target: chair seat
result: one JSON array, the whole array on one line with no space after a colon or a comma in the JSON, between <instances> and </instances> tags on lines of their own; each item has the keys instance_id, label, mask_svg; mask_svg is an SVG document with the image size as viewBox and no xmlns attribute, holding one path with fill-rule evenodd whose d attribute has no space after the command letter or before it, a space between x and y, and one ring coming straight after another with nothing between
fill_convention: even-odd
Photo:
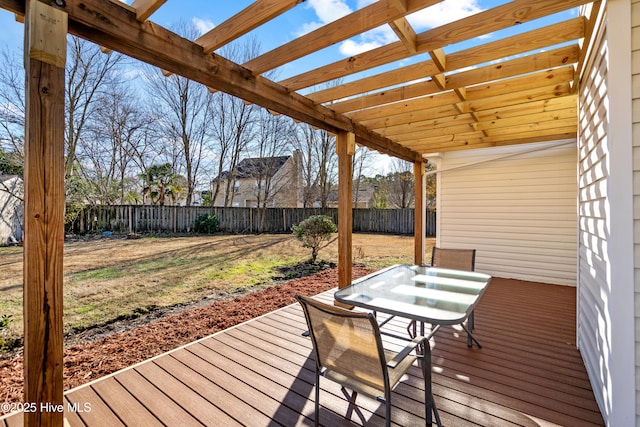
<instances>
[{"instance_id":1,"label":"chair seat","mask_svg":"<svg viewBox=\"0 0 640 427\"><path fill-rule=\"evenodd\" d=\"M385 389L377 387L372 383L356 379L350 376L348 377L340 373L333 370L326 369L322 372L322 376L341 384L348 388L378 400L384 401ZM393 389L402 378L407 369L418 359L413 355L409 355L402 360L394 369L388 369L389 381L390 387ZM397 353L385 350L385 357L388 362L394 358Z\"/></svg>"}]
</instances>

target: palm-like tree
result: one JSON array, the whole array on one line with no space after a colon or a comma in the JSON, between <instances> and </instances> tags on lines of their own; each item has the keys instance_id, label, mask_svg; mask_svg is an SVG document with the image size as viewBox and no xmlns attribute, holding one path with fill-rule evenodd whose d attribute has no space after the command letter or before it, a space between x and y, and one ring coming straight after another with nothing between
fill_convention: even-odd
<instances>
[{"instance_id":1,"label":"palm-like tree","mask_svg":"<svg viewBox=\"0 0 640 427\"><path fill-rule=\"evenodd\" d=\"M165 164L153 165L147 169L146 173L140 175L144 182L144 186L142 191L144 197L149 196L152 204L156 205L164 206L167 197L170 197L174 203L184 192L184 177L174 173L170 162Z\"/></svg>"}]
</instances>

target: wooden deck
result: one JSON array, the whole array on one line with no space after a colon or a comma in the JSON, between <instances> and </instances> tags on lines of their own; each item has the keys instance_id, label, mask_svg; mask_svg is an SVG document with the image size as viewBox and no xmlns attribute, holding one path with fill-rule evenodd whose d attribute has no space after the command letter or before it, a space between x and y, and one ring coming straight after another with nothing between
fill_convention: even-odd
<instances>
[{"instance_id":1,"label":"wooden deck","mask_svg":"<svg viewBox=\"0 0 640 427\"><path fill-rule=\"evenodd\" d=\"M71 426L192 426L210 425L289 426L313 424L314 374L310 340L300 335L306 329L301 308L295 304L70 391L65 394L65 405L76 405L77 411L66 410L66 419ZM433 382L435 398L444 425L521 426L575 426L604 425L580 355L575 346L575 289L571 288L495 278L476 310L476 336L484 346L480 349L466 347L466 336L453 328L442 328L433 339ZM393 396L392 421L398 426L424 425L422 377L416 365L405 382L398 386ZM323 379L321 397L321 424L337 426L363 424L354 413L352 422L344 419L347 405L337 385ZM367 425L383 425L384 406L370 399L358 397ZM0 419L0 427L22 426L22 415ZM393 320L388 327L403 331L402 320ZM318 296L328 301L332 300L332 291Z\"/></svg>"}]
</instances>

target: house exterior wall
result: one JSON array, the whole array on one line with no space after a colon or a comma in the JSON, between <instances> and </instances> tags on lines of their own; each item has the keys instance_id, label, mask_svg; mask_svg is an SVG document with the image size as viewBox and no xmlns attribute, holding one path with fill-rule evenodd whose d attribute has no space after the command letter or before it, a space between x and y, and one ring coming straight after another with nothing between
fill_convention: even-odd
<instances>
[{"instance_id":1,"label":"house exterior wall","mask_svg":"<svg viewBox=\"0 0 640 427\"><path fill-rule=\"evenodd\" d=\"M299 166L295 155L288 159L281 169L277 171L272 180L272 184L274 199L274 203L273 207L302 207L301 178L299 174Z\"/></svg>"},{"instance_id":2,"label":"house exterior wall","mask_svg":"<svg viewBox=\"0 0 640 427\"><path fill-rule=\"evenodd\" d=\"M632 0L631 5L631 40L632 96L632 127L633 197L633 235L634 241L633 260L634 268L633 279L635 296L634 301L634 332L635 344L634 348L635 380L635 413L636 425L640 425L640 0Z\"/></svg>"},{"instance_id":3,"label":"house exterior wall","mask_svg":"<svg viewBox=\"0 0 640 427\"><path fill-rule=\"evenodd\" d=\"M607 425L617 426L640 425L637 415L639 385L635 383L639 364L636 356L639 338L636 332L640 310L639 288L636 284L634 315L634 278L634 249L638 261L638 213L634 232L633 204L634 184L633 168L639 169L640 163L633 158L631 121L640 122L640 109L635 100L632 114L632 96L640 99L640 91L635 89L632 94L631 75L631 0L611 0L603 4L600 21L596 27L585 71L581 77L579 91L579 109L578 168L579 178L578 213L579 217L578 246L577 342L586 366L595 396ZM640 38L634 28L634 50L640 49ZM633 5L637 17L638 2L634 0Z\"/></svg>"},{"instance_id":4,"label":"house exterior wall","mask_svg":"<svg viewBox=\"0 0 640 427\"><path fill-rule=\"evenodd\" d=\"M442 247L477 248L476 270L500 277L576 286L576 165L575 140L549 143L531 144L443 153L438 163L437 244Z\"/></svg>"},{"instance_id":5,"label":"house exterior wall","mask_svg":"<svg viewBox=\"0 0 640 427\"><path fill-rule=\"evenodd\" d=\"M285 208L302 207L302 200L300 187L301 183L295 156L290 157L274 175L271 179L270 185L271 189L270 193L272 197L267 202L266 207L276 207ZM234 193L232 207L257 207L257 178L253 177L249 178L240 178L236 179L235 188L232 184L231 188ZM221 185L222 190L212 205L220 207L224 205L225 196L223 191L226 187L226 181L223 181Z\"/></svg>"},{"instance_id":6,"label":"house exterior wall","mask_svg":"<svg viewBox=\"0 0 640 427\"><path fill-rule=\"evenodd\" d=\"M19 198L23 196L23 183L21 178L15 177L3 179L0 183L0 245L6 245L10 243L22 240L23 236L24 212L22 200Z\"/></svg>"}]
</instances>

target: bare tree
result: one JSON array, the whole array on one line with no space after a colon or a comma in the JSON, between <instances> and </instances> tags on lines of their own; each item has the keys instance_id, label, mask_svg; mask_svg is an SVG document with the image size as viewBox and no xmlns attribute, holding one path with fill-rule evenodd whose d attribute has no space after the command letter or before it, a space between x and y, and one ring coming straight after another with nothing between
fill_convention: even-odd
<instances>
[{"instance_id":1,"label":"bare tree","mask_svg":"<svg viewBox=\"0 0 640 427\"><path fill-rule=\"evenodd\" d=\"M178 75L163 76L160 69L147 67L147 86L150 93L154 110L159 113L159 122L168 144L176 149L172 161L175 172L182 174L180 168L184 168L187 181L186 204L191 205L194 192L198 183L200 168L203 156L204 146L207 140L211 103L210 96L205 86ZM199 35L198 30L192 25L183 23L178 26L176 31L184 37L194 40Z\"/></svg>"},{"instance_id":2,"label":"bare tree","mask_svg":"<svg viewBox=\"0 0 640 427\"><path fill-rule=\"evenodd\" d=\"M2 52L2 67L0 67L0 148L11 157L12 162L18 162L23 163L24 159L25 102L25 82L24 69L21 65L23 61L15 54L4 48Z\"/></svg>"},{"instance_id":3,"label":"bare tree","mask_svg":"<svg viewBox=\"0 0 640 427\"><path fill-rule=\"evenodd\" d=\"M293 136L294 145L299 153L300 160L302 164L298 167L301 173L302 196L303 208L312 207L314 203L318 198L318 185L319 175L318 160L315 155L317 146L319 139L319 134L310 125L301 125L296 127L297 131Z\"/></svg>"},{"instance_id":4,"label":"bare tree","mask_svg":"<svg viewBox=\"0 0 640 427\"><path fill-rule=\"evenodd\" d=\"M136 160L143 149L151 119L144 111L144 106L138 101L141 97L131 95L136 93L130 85L116 84L111 84L107 93L101 97L96 108L96 117L87 128L91 136L83 146L79 147L78 157L81 161L85 175L93 183L98 200L103 204L124 203L136 201L135 182L145 168L136 169Z\"/></svg>"},{"instance_id":5,"label":"bare tree","mask_svg":"<svg viewBox=\"0 0 640 427\"><path fill-rule=\"evenodd\" d=\"M319 143L316 149L316 155L318 159L318 185L320 206L324 208L328 206L329 197L332 186L337 180L337 160L335 136L324 130L319 130Z\"/></svg>"},{"instance_id":6,"label":"bare tree","mask_svg":"<svg viewBox=\"0 0 640 427\"><path fill-rule=\"evenodd\" d=\"M186 205L191 205L193 194L197 184L198 174L207 133L207 117L210 104L205 87L180 76L174 75L165 78L158 73L148 79L149 88L155 96L153 103L157 110L165 113L160 118L160 125L169 141L169 146L176 149L173 155L173 167L184 166L187 183Z\"/></svg>"},{"instance_id":7,"label":"bare tree","mask_svg":"<svg viewBox=\"0 0 640 427\"><path fill-rule=\"evenodd\" d=\"M398 208L407 208L413 206L415 197L414 186L415 179L413 172L413 164L394 157L391 164L391 173L387 175L388 193L389 201L392 206Z\"/></svg>"},{"instance_id":8,"label":"bare tree","mask_svg":"<svg viewBox=\"0 0 640 427\"><path fill-rule=\"evenodd\" d=\"M360 192L363 182L364 172L370 167L371 161L371 152L368 148L361 146L357 146L352 162L353 166L352 168L353 194L353 200L354 206L357 206L360 199Z\"/></svg>"},{"instance_id":9,"label":"bare tree","mask_svg":"<svg viewBox=\"0 0 640 427\"><path fill-rule=\"evenodd\" d=\"M65 163L65 179L68 181L74 172L78 170L76 163L76 153L84 135L85 130L89 122L94 117L96 107L100 97L104 94L105 87L122 78L122 74L116 72L118 66L124 61L123 56L114 52L107 54L103 53L98 46L78 38L71 36L68 46L68 56L66 72L66 118L65 141L67 149Z\"/></svg>"},{"instance_id":10,"label":"bare tree","mask_svg":"<svg viewBox=\"0 0 640 427\"><path fill-rule=\"evenodd\" d=\"M90 122L96 118L96 106L103 95L105 86L122 78L117 72L118 67L123 61L123 57L117 53L103 54L98 46L75 37L70 37L68 41L65 95L65 144L66 148L65 159L65 179L68 204L83 204L91 198L87 182L83 182L82 167L77 158L78 150L86 141L84 137ZM2 146L9 149L13 155L23 158L24 142L24 121L25 103L24 70L18 65L23 62L5 51L3 57L4 63L0 70L0 136ZM67 218L72 218L74 210L67 208Z\"/></svg>"},{"instance_id":11,"label":"bare tree","mask_svg":"<svg viewBox=\"0 0 640 427\"><path fill-rule=\"evenodd\" d=\"M245 103L239 99L223 93L216 93L212 113L211 127L213 136L217 144L217 176L222 178L225 168L228 172L225 180L219 179L215 180L212 199L215 203L222 193L224 199L223 206L232 206L234 194L233 190L236 177L236 171L242 155L253 138L255 130L253 126L258 107Z\"/></svg>"},{"instance_id":12,"label":"bare tree","mask_svg":"<svg viewBox=\"0 0 640 427\"><path fill-rule=\"evenodd\" d=\"M296 205L298 196L297 191L299 181L297 160L295 154L292 162L294 167L284 170L283 167L291 151L291 146L290 142L294 131L292 122L289 118L278 115L273 115L263 109L259 112L258 128L254 150L260 160L256 163L258 167L254 174L256 179L255 194L256 203L258 208L258 231L263 230L266 208L275 203L276 197L281 196L285 193L294 191L288 196L293 200L292 204Z\"/></svg>"},{"instance_id":13,"label":"bare tree","mask_svg":"<svg viewBox=\"0 0 640 427\"><path fill-rule=\"evenodd\" d=\"M213 181L212 202L216 205L218 200L222 196L224 206L231 206L233 202L236 173L241 156L255 136L255 130L254 126L260 109L256 106L224 93L218 92L213 95L214 99L210 115L211 135L215 141L214 151L217 157L217 162L215 174L218 178ZM258 55L260 51L260 46L256 39L252 38L244 44L231 44L224 47L219 54L239 63L243 63ZM221 179L226 169L225 179Z\"/></svg>"}]
</instances>

